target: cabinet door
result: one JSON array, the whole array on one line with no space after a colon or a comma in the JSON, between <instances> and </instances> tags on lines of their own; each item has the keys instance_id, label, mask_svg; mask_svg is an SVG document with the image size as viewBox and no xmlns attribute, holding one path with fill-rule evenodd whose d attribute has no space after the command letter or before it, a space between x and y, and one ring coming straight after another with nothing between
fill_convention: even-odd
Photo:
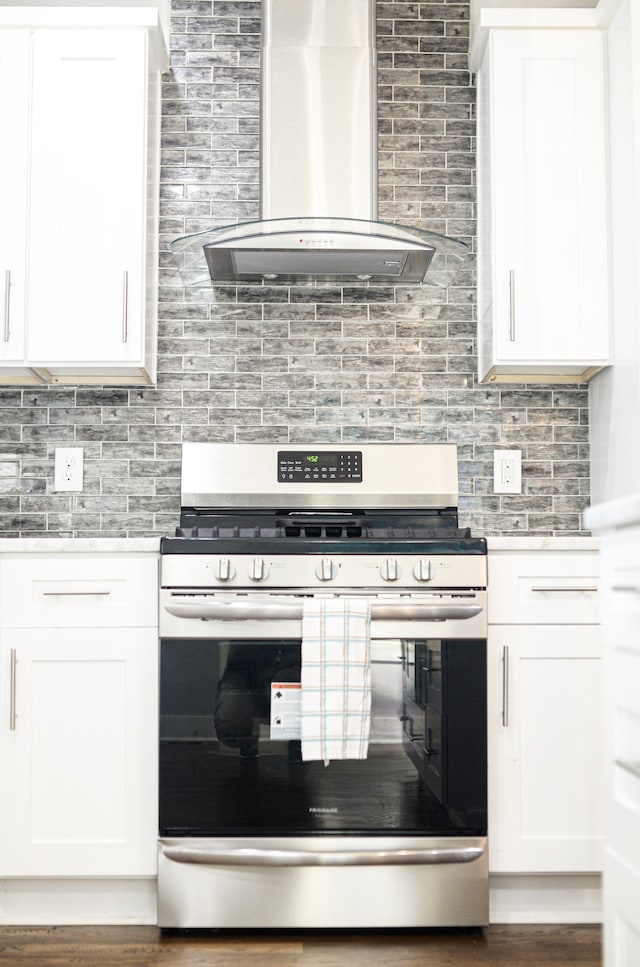
<instances>
[{"instance_id":1,"label":"cabinet door","mask_svg":"<svg viewBox=\"0 0 640 967\"><path fill-rule=\"evenodd\" d=\"M32 364L46 367L61 363L114 363L139 359L142 353L143 294L145 235L147 38L144 30L40 30L34 33L31 196L29 234L28 358Z\"/></svg>"},{"instance_id":2,"label":"cabinet door","mask_svg":"<svg viewBox=\"0 0 640 967\"><path fill-rule=\"evenodd\" d=\"M489 627L489 831L490 869L494 872L593 872L601 869L603 759L602 752L602 693L599 630L596 626L504 626Z\"/></svg>"},{"instance_id":3,"label":"cabinet door","mask_svg":"<svg viewBox=\"0 0 640 967\"><path fill-rule=\"evenodd\" d=\"M603 43L600 31L503 30L491 32L486 61L479 75L479 298L481 378L495 365L495 373L575 373L609 362L607 209L604 98Z\"/></svg>"},{"instance_id":4,"label":"cabinet door","mask_svg":"<svg viewBox=\"0 0 640 967\"><path fill-rule=\"evenodd\" d=\"M0 362L20 361L24 359L25 256L28 189L28 154L30 47L29 31L24 30L0 30L0 125L3 137L3 146L0 152L0 300Z\"/></svg>"},{"instance_id":5,"label":"cabinet door","mask_svg":"<svg viewBox=\"0 0 640 967\"><path fill-rule=\"evenodd\" d=\"M157 816L156 797L157 723L157 632L154 628L72 629L65 630L41 629L2 630L0 746L3 765L3 793L0 799L0 817L4 834L0 843L0 876L155 875L156 866Z\"/></svg>"}]
</instances>

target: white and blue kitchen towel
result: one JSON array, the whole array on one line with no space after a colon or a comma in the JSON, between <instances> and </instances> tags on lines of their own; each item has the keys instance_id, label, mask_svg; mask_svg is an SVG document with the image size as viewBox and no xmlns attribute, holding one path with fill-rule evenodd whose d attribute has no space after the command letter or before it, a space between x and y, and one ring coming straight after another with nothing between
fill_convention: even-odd
<instances>
[{"instance_id":1,"label":"white and blue kitchen towel","mask_svg":"<svg viewBox=\"0 0 640 967\"><path fill-rule=\"evenodd\" d=\"M363 598L310 598L304 604L302 624L301 686L301 744L303 760L324 760L325 764L334 759L363 759L367 757L370 726L371 680L370 603Z\"/></svg>"}]
</instances>

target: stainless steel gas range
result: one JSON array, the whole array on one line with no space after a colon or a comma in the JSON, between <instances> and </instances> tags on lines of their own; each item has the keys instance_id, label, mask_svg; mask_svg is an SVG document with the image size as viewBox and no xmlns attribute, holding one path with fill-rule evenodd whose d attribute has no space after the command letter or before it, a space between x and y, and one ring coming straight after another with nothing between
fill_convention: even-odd
<instances>
[{"instance_id":1,"label":"stainless steel gas range","mask_svg":"<svg viewBox=\"0 0 640 967\"><path fill-rule=\"evenodd\" d=\"M486 747L486 542L458 526L458 456L454 445L291 446L196 443L183 446L181 521L176 536L161 541L160 631L161 635L159 870L159 925L165 928L478 926L488 922Z\"/></svg>"}]
</instances>

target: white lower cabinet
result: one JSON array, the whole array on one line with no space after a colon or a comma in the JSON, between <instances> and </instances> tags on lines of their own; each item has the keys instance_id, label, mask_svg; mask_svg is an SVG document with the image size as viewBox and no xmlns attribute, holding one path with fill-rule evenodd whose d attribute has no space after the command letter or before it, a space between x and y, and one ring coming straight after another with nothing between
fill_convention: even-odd
<instances>
[{"instance_id":1,"label":"white lower cabinet","mask_svg":"<svg viewBox=\"0 0 640 967\"><path fill-rule=\"evenodd\" d=\"M0 760L3 772L3 793L0 797L0 878L93 877L155 876L157 829L157 665L158 635L155 604L157 561L119 559L77 559L27 556L0 561ZM48 627L38 622L38 597L58 616ZM32 600L34 607L15 608L13 602ZM127 605L138 598L137 616Z\"/></svg>"},{"instance_id":2,"label":"white lower cabinet","mask_svg":"<svg viewBox=\"0 0 640 967\"><path fill-rule=\"evenodd\" d=\"M490 833L490 868L492 872L593 872L601 869L602 806L601 801L602 724L600 643L597 627L507 625L491 628L489 639Z\"/></svg>"},{"instance_id":3,"label":"white lower cabinet","mask_svg":"<svg viewBox=\"0 0 640 967\"><path fill-rule=\"evenodd\" d=\"M489 553L488 725L489 757L489 872L499 874L597 874L602 870L603 798L603 683L597 605L599 574L597 550L582 553L555 551Z\"/></svg>"},{"instance_id":4,"label":"white lower cabinet","mask_svg":"<svg viewBox=\"0 0 640 967\"><path fill-rule=\"evenodd\" d=\"M148 678L157 652L157 636L153 629L75 629L13 629L3 634L4 672L14 688L8 727L2 740L6 795L1 798L2 829L11 831L0 847L0 873L5 876L91 876L155 873L154 795L156 694Z\"/></svg>"}]
</instances>

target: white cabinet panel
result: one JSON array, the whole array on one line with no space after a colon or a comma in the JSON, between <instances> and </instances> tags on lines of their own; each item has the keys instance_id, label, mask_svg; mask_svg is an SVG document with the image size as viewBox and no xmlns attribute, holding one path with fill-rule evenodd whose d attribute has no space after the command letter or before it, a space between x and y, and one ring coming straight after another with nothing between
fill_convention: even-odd
<instances>
[{"instance_id":1,"label":"white cabinet panel","mask_svg":"<svg viewBox=\"0 0 640 967\"><path fill-rule=\"evenodd\" d=\"M617 501L590 509L586 516L586 524L601 534L603 603L602 612L602 636L605 672L605 841L604 910L605 914L604 949L604 967L633 967L640 962L640 500L636 493Z\"/></svg>"},{"instance_id":2,"label":"white cabinet panel","mask_svg":"<svg viewBox=\"0 0 640 967\"><path fill-rule=\"evenodd\" d=\"M0 345L0 383L50 382L153 383L156 357L160 84L159 45L153 43L152 31L145 26L73 28L65 18L63 27L56 7L50 7L50 24L21 29L1 26L4 16L0 6L0 112L4 142L11 145L0 160L0 290L3 294L2 341Z\"/></svg>"},{"instance_id":3,"label":"white cabinet panel","mask_svg":"<svg viewBox=\"0 0 640 967\"><path fill-rule=\"evenodd\" d=\"M155 871L157 683L152 673L158 633L153 629L45 629L15 629L2 632L3 680L13 679L14 719L4 707L2 736L4 787L12 792L0 800L3 829L11 831L0 844L0 876L154 875ZM10 666L14 655L13 677Z\"/></svg>"},{"instance_id":4,"label":"white cabinet panel","mask_svg":"<svg viewBox=\"0 0 640 967\"><path fill-rule=\"evenodd\" d=\"M146 125L146 35L144 31L40 31L34 33L32 124L32 158L27 357L33 365L42 366L98 360L111 364L140 357L144 303L142 285L144 277Z\"/></svg>"},{"instance_id":5,"label":"white cabinet panel","mask_svg":"<svg viewBox=\"0 0 640 967\"><path fill-rule=\"evenodd\" d=\"M0 562L0 572L2 584L2 611L0 622L3 627L38 627L43 628L157 626L157 598L158 562L151 558L131 558L125 561L117 557L75 558L71 556L57 558L24 556Z\"/></svg>"},{"instance_id":6,"label":"white cabinet panel","mask_svg":"<svg viewBox=\"0 0 640 967\"><path fill-rule=\"evenodd\" d=\"M640 874L637 869L629 866L622 857L607 848L605 863L605 883L604 906L605 925L604 936L604 964L608 967L636 967L640 962L640 926L638 912L638 900L640 896Z\"/></svg>"},{"instance_id":7,"label":"white cabinet panel","mask_svg":"<svg viewBox=\"0 0 640 967\"><path fill-rule=\"evenodd\" d=\"M493 624L596 624L599 617L599 561L597 552L549 552L539 553L518 553L490 554L488 560L488 583L495 591L489 597L489 621Z\"/></svg>"},{"instance_id":8,"label":"white cabinet panel","mask_svg":"<svg viewBox=\"0 0 640 967\"><path fill-rule=\"evenodd\" d=\"M0 838L0 877L152 876L156 873L158 690L157 556L46 554L0 555L0 757L5 795L0 796L0 827L8 833Z\"/></svg>"},{"instance_id":9,"label":"white cabinet panel","mask_svg":"<svg viewBox=\"0 0 640 967\"><path fill-rule=\"evenodd\" d=\"M602 870L603 804L603 687L599 620L600 559L596 549L555 549L551 540L548 549L489 550L488 563L489 638L488 651L489 824L490 872L515 874L550 873L594 874Z\"/></svg>"},{"instance_id":10,"label":"white cabinet panel","mask_svg":"<svg viewBox=\"0 0 640 967\"><path fill-rule=\"evenodd\" d=\"M483 381L522 380L529 376L560 380L584 379L609 362L608 230L604 98L603 37L598 30L492 30L489 36L485 57L478 75L478 169L479 261L478 265L479 375Z\"/></svg>"},{"instance_id":11,"label":"white cabinet panel","mask_svg":"<svg viewBox=\"0 0 640 967\"><path fill-rule=\"evenodd\" d=\"M600 791L602 764L602 698L599 633L596 626L581 629L578 637L571 628L551 626L536 627L502 626L489 629L489 701L490 715L489 822L490 868L492 872L591 872L601 869L602 820Z\"/></svg>"},{"instance_id":12,"label":"white cabinet panel","mask_svg":"<svg viewBox=\"0 0 640 967\"><path fill-rule=\"evenodd\" d=\"M0 124L3 134L3 149L0 153L0 289L2 320L0 343L0 360L3 364L13 362L19 363L24 359L25 266L28 183L28 170L25 153L28 136L29 114L30 37L27 30L8 32L0 30ZM4 140L10 131L10 144Z\"/></svg>"},{"instance_id":13,"label":"white cabinet panel","mask_svg":"<svg viewBox=\"0 0 640 967\"><path fill-rule=\"evenodd\" d=\"M610 832L608 838L609 845L623 856L630 865L640 872L640 705L638 698L640 687L640 654L630 654L616 651L607 659L606 700L608 713L607 735L610 758L610 782L608 786L608 820Z\"/></svg>"}]
</instances>

